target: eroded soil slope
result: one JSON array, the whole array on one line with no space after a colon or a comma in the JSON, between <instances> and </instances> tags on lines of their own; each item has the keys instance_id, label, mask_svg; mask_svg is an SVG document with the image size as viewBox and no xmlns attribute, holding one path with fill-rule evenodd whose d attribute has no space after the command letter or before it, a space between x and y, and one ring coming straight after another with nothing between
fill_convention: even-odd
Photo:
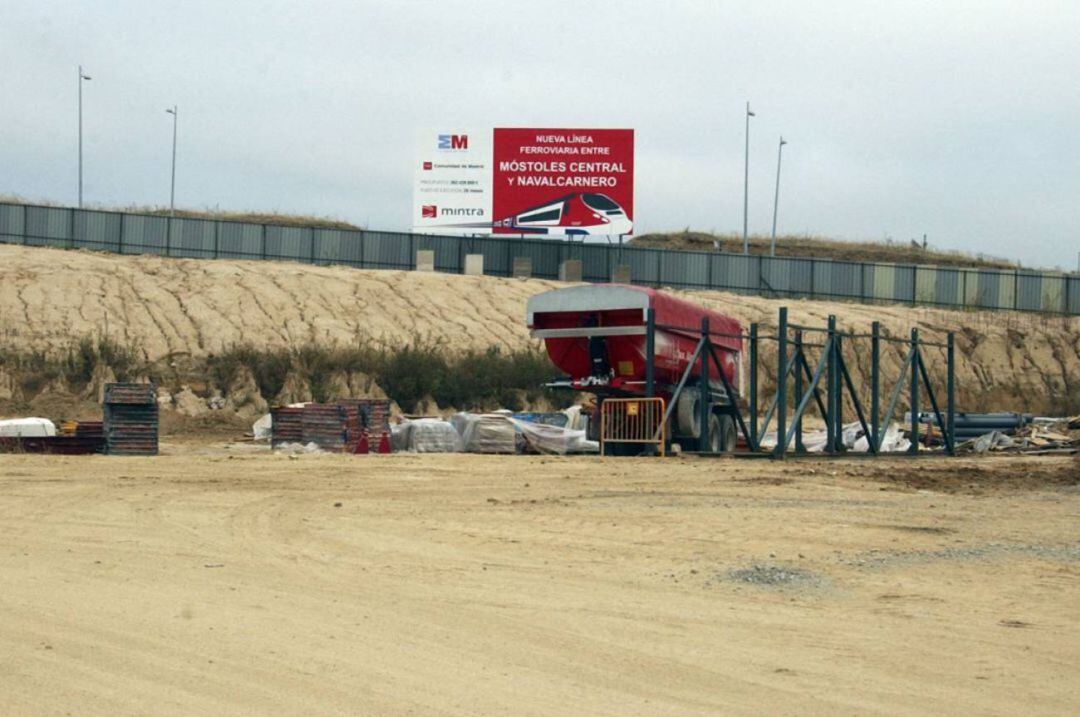
<instances>
[{"instance_id":1,"label":"eroded soil slope","mask_svg":"<svg viewBox=\"0 0 1080 717\"><path fill-rule=\"evenodd\" d=\"M524 326L525 302L530 295L560 285L556 282L394 271L379 271L268 262L179 260L0 245L0 333L7 347L56 348L83 334L103 335L138 346L148 360L174 354L205 355L239 343L266 346L343 343L369 339L403 344L419 337L444 341L452 347L520 346L531 340ZM933 309L794 300L774 300L716 292L688 292L688 296L747 321L773 325L779 305L789 305L793 322L823 326L828 314L837 314L842 327L865 332L878 319L889 336L904 337L917 326L924 336L941 340L945 331L957 332L961 407L970 410L994 409L1062 413L1078 410L1080 387L1080 319L1050 318L1012 313L952 312ZM885 353L885 376L893 376L902 359L902 347L892 346ZM931 373L940 375L944 367L943 352L934 350L928 356ZM853 358L868 353L867 341L853 341L846 348ZM866 381L865 361L852 361L857 380ZM765 364L775 360L766 347Z\"/></svg>"}]
</instances>

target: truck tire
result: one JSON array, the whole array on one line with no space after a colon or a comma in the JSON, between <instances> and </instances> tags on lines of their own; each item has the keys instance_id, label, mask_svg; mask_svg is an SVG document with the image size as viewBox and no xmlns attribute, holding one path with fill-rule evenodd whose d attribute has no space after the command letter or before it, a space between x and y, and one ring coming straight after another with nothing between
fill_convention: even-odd
<instances>
[{"instance_id":1,"label":"truck tire","mask_svg":"<svg viewBox=\"0 0 1080 717\"><path fill-rule=\"evenodd\" d=\"M722 414L718 416L713 415L718 419L720 438L720 452L725 453L733 453L736 447L737 439L737 432L734 420L731 415L726 414Z\"/></svg>"},{"instance_id":2,"label":"truck tire","mask_svg":"<svg viewBox=\"0 0 1080 717\"><path fill-rule=\"evenodd\" d=\"M695 389L685 387L678 399L677 408L677 431L679 435L697 438L701 435L700 400L700 393Z\"/></svg>"},{"instance_id":3,"label":"truck tire","mask_svg":"<svg viewBox=\"0 0 1080 717\"><path fill-rule=\"evenodd\" d=\"M722 423L719 416L714 413L709 415L708 424L708 438L705 449L708 453L719 453L723 452L722 435Z\"/></svg>"}]
</instances>

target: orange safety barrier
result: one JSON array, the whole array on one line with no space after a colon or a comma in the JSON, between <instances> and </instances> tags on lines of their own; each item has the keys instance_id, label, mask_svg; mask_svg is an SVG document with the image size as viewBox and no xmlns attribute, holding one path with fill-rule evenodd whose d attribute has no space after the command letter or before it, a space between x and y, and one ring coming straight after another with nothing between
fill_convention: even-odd
<instances>
[{"instance_id":1,"label":"orange safety barrier","mask_svg":"<svg viewBox=\"0 0 1080 717\"><path fill-rule=\"evenodd\" d=\"M628 443L658 446L659 455L664 456L666 451L666 424L664 420L666 405L665 400L659 396L652 398L609 398L602 401L600 408L600 441L601 455L605 454L604 447L605 443Z\"/></svg>"}]
</instances>

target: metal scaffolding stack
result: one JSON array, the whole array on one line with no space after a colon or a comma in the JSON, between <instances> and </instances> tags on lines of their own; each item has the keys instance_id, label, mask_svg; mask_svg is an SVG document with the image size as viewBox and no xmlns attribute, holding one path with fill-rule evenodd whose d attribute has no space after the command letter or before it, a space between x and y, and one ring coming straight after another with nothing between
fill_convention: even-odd
<instances>
[{"instance_id":1,"label":"metal scaffolding stack","mask_svg":"<svg viewBox=\"0 0 1080 717\"><path fill-rule=\"evenodd\" d=\"M156 400L156 389L153 384L137 383L112 383L106 385L104 396L104 419L105 453L112 455L156 455L158 451L158 406Z\"/></svg>"}]
</instances>

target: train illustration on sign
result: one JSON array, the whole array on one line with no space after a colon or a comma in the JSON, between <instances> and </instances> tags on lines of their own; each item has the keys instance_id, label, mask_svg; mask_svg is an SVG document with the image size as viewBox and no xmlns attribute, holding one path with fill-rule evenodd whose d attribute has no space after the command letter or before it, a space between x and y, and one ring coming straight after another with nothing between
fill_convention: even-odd
<instances>
[{"instance_id":1,"label":"train illustration on sign","mask_svg":"<svg viewBox=\"0 0 1080 717\"><path fill-rule=\"evenodd\" d=\"M607 195L598 193L573 193L552 201L529 208L512 216L495 221L492 226L505 232L528 234L552 234L572 236L597 235L623 235L631 233L633 224L624 209Z\"/></svg>"}]
</instances>

